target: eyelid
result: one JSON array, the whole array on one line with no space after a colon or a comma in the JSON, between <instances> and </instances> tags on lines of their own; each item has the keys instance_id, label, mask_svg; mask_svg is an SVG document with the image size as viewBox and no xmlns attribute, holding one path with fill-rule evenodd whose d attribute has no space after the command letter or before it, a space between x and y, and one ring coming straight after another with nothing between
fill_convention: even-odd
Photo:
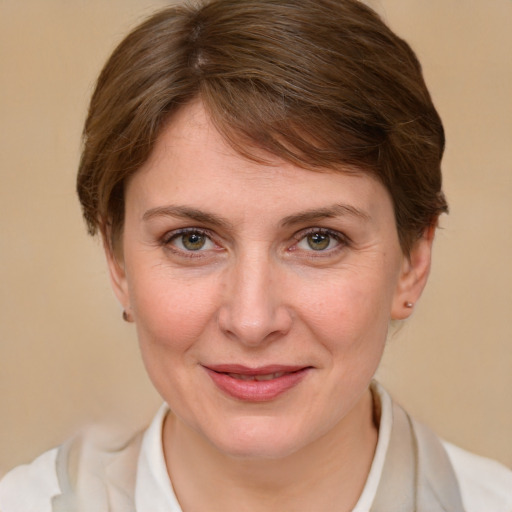
<instances>
[{"instance_id":1,"label":"eyelid","mask_svg":"<svg viewBox=\"0 0 512 512\"><path fill-rule=\"evenodd\" d=\"M322 227L314 227L301 230L293 235L293 239L297 242L290 249L293 251L298 250L296 246L299 242L303 241L308 235L315 234L321 234L330 236L338 242L336 247L322 251L314 251L312 248L311 251L303 251L311 254L312 257L319 257L332 254L351 244L350 238L342 232L328 228Z\"/></svg>"},{"instance_id":2,"label":"eyelid","mask_svg":"<svg viewBox=\"0 0 512 512\"><path fill-rule=\"evenodd\" d=\"M328 235L340 241L345 243L349 243L350 241L349 237L343 233L339 231L328 228L322 227L314 227L310 228L307 228L299 231L293 235L293 240L300 241L308 235L318 233Z\"/></svg>"},{"instance_id":3,"label":"eyelid","mask_svg":"<svg viewBox=\"0 0 512 512\"><path fill-rule=\"evenodd\" d=\"M188 260L208 258L212 256L212 253L217 253L222 250L222 245L216 241L216 235L209 230L204 228L195 227L194 226L167 231L159 240L159 245L165 250L177 257ZM191 233L196 233L207 238L214 247L210 248L194 250L189 250L183 249L173 244L173 241L179 238L179 237Z\"/></svg>"},{"instance_id":4,"label":"eyelid","mask_svg":"<svg viewBox=\"0 0 512 512\"><path fill-rule=\"evenodd\" d=\"M323 251L316 252L314 250L302 252L314 253L315 257L333 253L351 244L350 238L344 233L330 228L320 227L310 227L299 231L293 234L292 239L296 242L288 249L292 252L299 249L295 246L309 235L318 233L329 236L338 242L337 246ZM197 233L208 238L218 248L223 247L216 239L218 238L215 233L208 229L200 227L191 227L180 228L166 232L160 239L160 244L176 253L183 254L198 256L202 253L207 251L203 250L193 251L185 251L172 245L171 242L182 235L193 233Z\"/></svg>"},{"instance_id":5,"label":"eyelid","mask_svg":"<svg viewBox=\"0 0 512 512\"><path fill-rule=\"evenodd\" d=\"M173 240L177 238L181 235L193 233L197 233L207 237L215 243L211 231L203 228L193 227L189 227L185 228L181 228L174 230L168 231L161 237L161 241L164 245L169 243Z\"/></svg>"}]
</instances>

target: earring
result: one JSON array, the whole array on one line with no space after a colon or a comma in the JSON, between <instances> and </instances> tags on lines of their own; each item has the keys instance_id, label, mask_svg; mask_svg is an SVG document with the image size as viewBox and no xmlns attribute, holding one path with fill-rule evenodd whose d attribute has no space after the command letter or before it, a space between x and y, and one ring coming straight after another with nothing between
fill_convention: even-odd
<instances>
[{"instance_id":1,"label":"earring","mask_svg":"<svg viewBox=\"0 0 512 512\"><path fill-rule=\"evenodd\" d=\"M407 308L412 308L414 307L414 303L407 301L404 304L404 306Z\"/></svg>"},{"instance_id":2,"label":"earring","mask_svg":"<svg viewBox=\"0 0 512 512\"><path fill-rule=\"evenodd\" d=\"M122 317L125 322L132 322L132 318L131 317L127 312L126 310L123 310Z\"/></svg>"}]
</instances>

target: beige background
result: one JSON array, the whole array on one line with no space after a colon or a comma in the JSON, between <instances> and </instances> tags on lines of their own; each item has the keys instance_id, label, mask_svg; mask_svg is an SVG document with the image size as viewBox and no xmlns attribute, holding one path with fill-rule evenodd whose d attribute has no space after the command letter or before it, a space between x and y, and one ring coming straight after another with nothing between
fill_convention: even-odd
<instances>
[{"instance_id":1,"label":"beige background","mask_svg":"<svg viewBox=\"0 0 512 512\"><path fill-rule=\"evenodd\" d=\"M110 291L99 244L87 238L74 193L74 177L77 164L81 126L94 79L114 44L139 20L167 2L144 0L0 0L0 473L63 441L85 423L107 418L135 426L146 423L160 402L142 368L132 327L121 321L121 312ZM442 220L443 229L438 234L431 282L413 317L391 340L380 371L381 379L414 414L435 427L440 434L464 447L512 465L512 0L375 0L371 2L418 53L436 103L445 122L448 144L444 166L446 191L451 205L451 215Z\"/></svg>"}]
</instances>

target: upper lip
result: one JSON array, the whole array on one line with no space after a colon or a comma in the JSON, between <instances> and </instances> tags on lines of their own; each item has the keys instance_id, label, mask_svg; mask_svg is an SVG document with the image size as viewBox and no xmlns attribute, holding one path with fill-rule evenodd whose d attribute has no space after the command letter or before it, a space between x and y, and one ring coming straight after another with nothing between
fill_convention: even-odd
<instances>
[{"instance_id":1,"label":"upper lip","mask_svg":"<svg viewBox=\"0 0 512 512\"><path fill-rule=\"evenodd\" d=\"M286 365L274 364L256 367L249 367L238 364L223 364L209 365L202 365L208 369L218 373L230 373L251 376L264 375L283 372L284 373L292 373L309 367L310 366L298 365Z\"/></svg>"}]
</instances>

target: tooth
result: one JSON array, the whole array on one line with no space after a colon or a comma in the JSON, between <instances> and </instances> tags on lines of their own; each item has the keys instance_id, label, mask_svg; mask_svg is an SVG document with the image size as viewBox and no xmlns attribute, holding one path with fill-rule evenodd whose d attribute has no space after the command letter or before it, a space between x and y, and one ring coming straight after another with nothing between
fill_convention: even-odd
<instances>
[{"instance_id":1,"label":"tooth","mask_svg":"<svg viewBox=\"0 0 512 512\"><path fill-rule=\"evenodd\" d=\"M244 375L245 374L228 373L229 376L236 379L244 381L254 381L255 379L255 377L254 376Z\"/></svg>"},{"instance_id":2,"label":"tooth","mask_svg":"<svg viewBox=\"0 0 512 512\"><path fill-rule=\"evenodd\" d=\"M232 378L244 381L267 381L275 379L283 376L287 372L281 371L283 372L277 372L268 374L256 375L249 375L234 373L228 373L226 374Z\"/></svg>"},{"instance_id":3,"label":"tooth","mask_svg":"<svg viewBox=\"0 0 512 512\"><path fill-rule=\"evenodd\" d=\"M259 381L266 381L275 379L280 377L284 375L285 372L277 372L269 374L261 375L256 376L256 380Z\"/></svg>"}]
</instances>

